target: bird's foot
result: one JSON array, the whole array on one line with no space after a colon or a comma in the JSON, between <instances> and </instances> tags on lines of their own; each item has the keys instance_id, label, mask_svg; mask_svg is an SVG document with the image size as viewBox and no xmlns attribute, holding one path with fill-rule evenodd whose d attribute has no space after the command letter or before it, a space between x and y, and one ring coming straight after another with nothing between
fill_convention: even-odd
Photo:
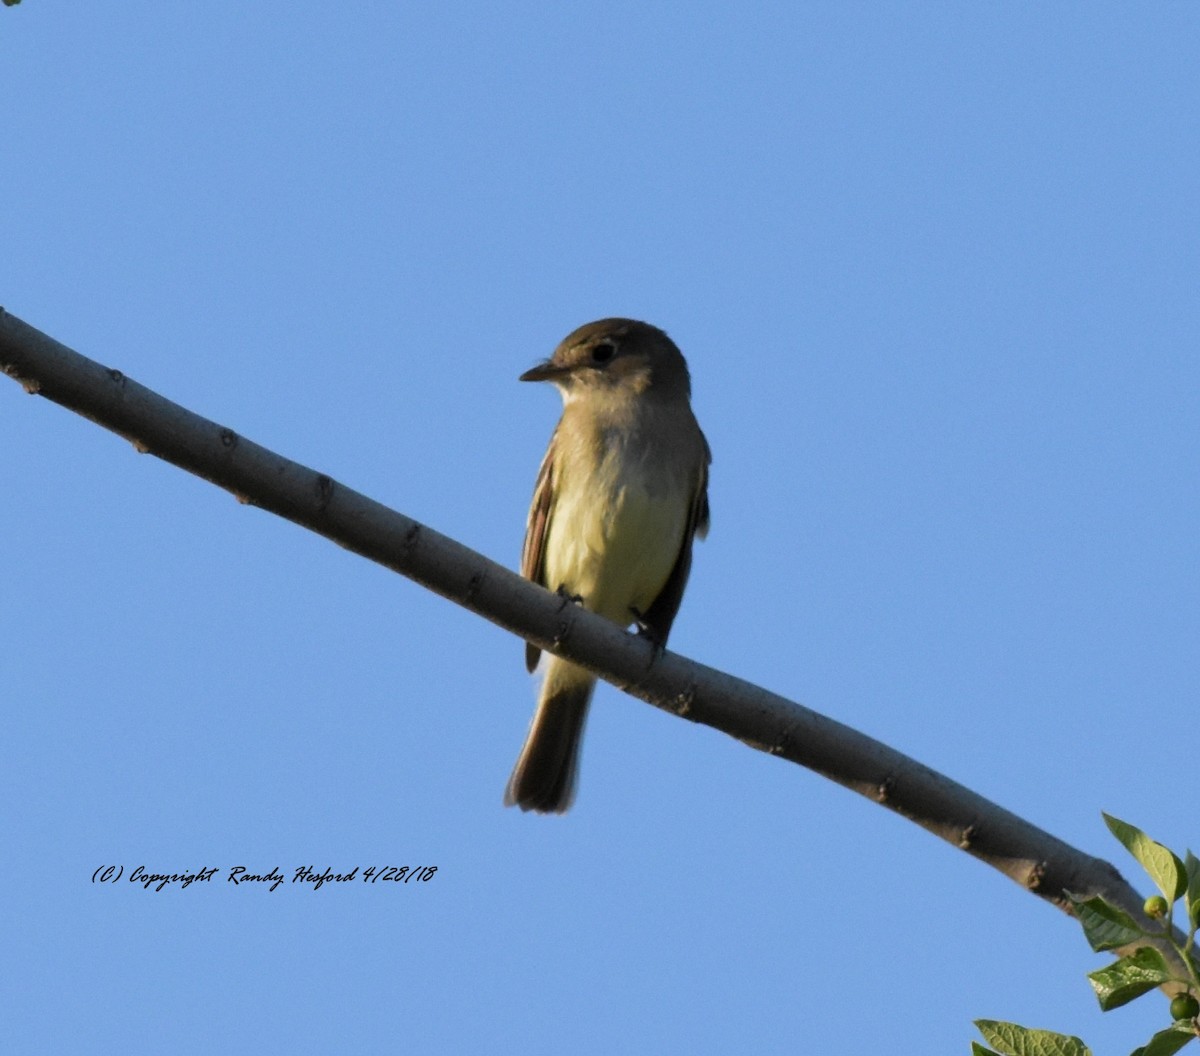
<instances>
[{"instance_id":1,"label":"bird's foot","mask_svg":"<svg viewBox=\"0 0 1200 1056\"><path fill-rule=\"evenodd\" d=\"M643 614L631 605L631 610L636 626L636 634L650 643L653 649L653 661L657 661L662 655L665 650L666 638L654 627L647 623Z\"/></svg>"}]
</instances>

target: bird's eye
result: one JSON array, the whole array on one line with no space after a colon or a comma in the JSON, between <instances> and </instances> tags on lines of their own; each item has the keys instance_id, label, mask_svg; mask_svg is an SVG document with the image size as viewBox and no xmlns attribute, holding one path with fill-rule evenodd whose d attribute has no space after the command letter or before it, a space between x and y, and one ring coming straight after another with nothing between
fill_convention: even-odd
<instances>
[{"instance_id":1,"label":"bird's eye","mask_svg":"<svg viewBox=\"0 0 1200 1056\"><path fill-rule=\"evenodd\" d=\"M605 341L599 343L594 346L591 353L593 361L597 363L605 363L611 360L615 354L616 350L616 346L611 342Z\"/></svg>"}]
</instances>

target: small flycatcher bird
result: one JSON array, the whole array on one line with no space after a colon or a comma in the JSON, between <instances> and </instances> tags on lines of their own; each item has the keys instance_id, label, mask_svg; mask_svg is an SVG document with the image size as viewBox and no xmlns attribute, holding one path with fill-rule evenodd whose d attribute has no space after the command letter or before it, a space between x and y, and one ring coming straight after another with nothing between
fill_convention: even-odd
<instances>
[{"instance_id":1,"label":"small flycatcher bird","mask_svg":"<svg viewBox=\"0 0 1200 1056\"><path fill-rule=\"evenodd\" d=\"M565 406L539 471L525 536L521 572L527 579L559 592L624 628L633 623L660 648L665 645L689 575L693 537L706 535L709 522L707 483L711 452L690 407L690 379L684 356L666 333L644 322L614 317L587 324L566 337L548 360L521 375L521 381L549 381L559 389ZM581 739L596 677L562 658L549 656L531 729L506 789L505 804L542 813L565 813L573 798ZM541 650L527 643L526 665L533 672Z\"/></svg>"}]
</instances>

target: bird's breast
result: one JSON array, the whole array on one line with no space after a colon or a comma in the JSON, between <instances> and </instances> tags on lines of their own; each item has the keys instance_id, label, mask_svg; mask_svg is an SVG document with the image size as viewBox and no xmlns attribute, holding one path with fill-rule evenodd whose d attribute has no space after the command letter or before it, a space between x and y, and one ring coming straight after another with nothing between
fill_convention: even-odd
<instances>
[{"instance_id":1,"label":"bird's breast","mask_svg":"<svg viewBox=\"0 0 1200 1056\"><path fill-rule=\"evenodd\" d=\"M645 613L661 591L680 553L691 501L689 480L647 450L638 451L617 441L597 446L595 459L563 465L550 524L545 556L546 583L552 588L560 586L581 598L584 606L626 627L633 620L633 610Z\"/></svg>"}]
</instances>

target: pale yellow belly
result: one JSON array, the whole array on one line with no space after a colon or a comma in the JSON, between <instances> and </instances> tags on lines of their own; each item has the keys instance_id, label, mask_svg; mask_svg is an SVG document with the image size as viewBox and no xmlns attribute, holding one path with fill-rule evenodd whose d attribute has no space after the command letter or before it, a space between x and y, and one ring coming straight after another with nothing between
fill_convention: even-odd
<instances>
[{"instance_id":1,"label":"pale yellow belly","mask_svg":"<svg viewBox=\"0 0 1200 1056\"><path fill-rule=\"evenodd\" d=\"M666 479L635 479L610 489L567 487L555 503L545 553L546 585L554 590L562 584L569 594L580 596L585 607L625 627L634 621L634 609L644 614L663 588L679 554L686 525L688 508L686 488Z\"/></svg>"}]
</instances>

